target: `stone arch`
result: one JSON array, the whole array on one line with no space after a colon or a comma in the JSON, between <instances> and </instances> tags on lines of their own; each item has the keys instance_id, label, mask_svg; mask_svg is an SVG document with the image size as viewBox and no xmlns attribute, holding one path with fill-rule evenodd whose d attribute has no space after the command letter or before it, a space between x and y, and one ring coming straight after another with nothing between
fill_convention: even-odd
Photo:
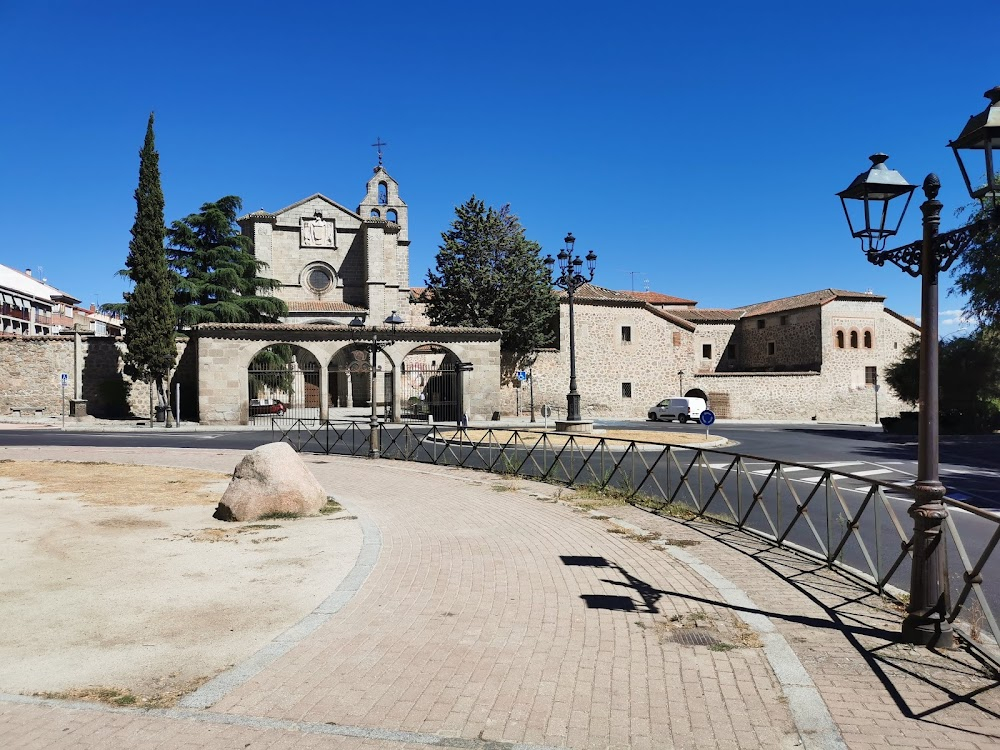
<instances>
[{"instance_id":1,"label":"stone arch","mask_svg":"<svg viewBox=\"0 0 1000 750\"><path fill-rule=\"evenodd\" d=\"M251 420L262 417L285 416L300 418L319 418L321 366L316 354L301 345L283 342L258 346L247 364L247 394L249 401L249 416Z\"/></svg>"},{"instance_id":2,"label":"stone arch","mask_svg":"<svg viewBox=\"0 0 1000 750\"><path fill-rule=\"evenodd\" d=\"M708 405L709 401L708 394L700 388L692 388L685 392L683 397L699 398L703 399Z\"/></svg>"},{"instance_id":3,"label":"stone arch","mask_svg":"<svg viewBox=\"0 0 1000 750\"><path fill-rule=\"evenodd\" d=\"M388 184L384 181L379 181L377 188L377 201L379 205L388 205Z\"/></svg>"},{"instance_id":4,"label":"stone arch","mask_svg":"<svg viewBox=\"0 0 1000 750\"><path fill-rule=\"evenodd\" d=\"M386 213L386 220L394 223L398 223L398 215L397 211L393 209L389 209Z\"/></svg>"},{"instance_id":5,"label":"stone arch","mask_svg":"<svg viewBox=\"0 0 1000 750\"><path fill-rule=\"evenodd\" d=\"M393 383L395 363L391 354L383 349L376 354L375 371L372 371L370 343L347 341L331 355L327 366L328 378L329 407L344 417L353 417L369 414L374 396L376 412L389 419L394 412L394 390Z\"/></svg>"},{"instance_id":6,"label":"stone arch","mask_svg":"<svg viewBox=\"0 0 1000 750\"><path fill-rule=\"evenodd\" d=\"M859 333L857 329L851 329L850 334L850 349L859 349Z\"/></svg>"},{"instance_id":7,"label":"stone arch","mask_svg":"<svg viewBox=\"0 0 1000 750\"><path fill-rule=\"evenodd\" d=\"M463 400L461 372L458 366L462 359L452 348L439 344L423 344L412 348L401 358L399 381L401 415L403 419L427 420L437 422L459 420L463 412Z\"/></svg>"}]
</instances>

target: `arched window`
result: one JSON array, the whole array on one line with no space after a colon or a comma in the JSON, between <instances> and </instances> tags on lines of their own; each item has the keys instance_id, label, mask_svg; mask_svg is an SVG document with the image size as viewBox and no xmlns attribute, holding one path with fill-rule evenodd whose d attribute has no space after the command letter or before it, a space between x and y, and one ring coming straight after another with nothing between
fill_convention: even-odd
<instances>
[{"instance_id":1,"label":"arched window","mask_svg":"<svg viewBox=\"0 0 1000 750\"><path fill-rule=\"evenodd\" d=\"M378 182L378 205L386 205L388 202L388 192L387 183L383 182Z\"/></svg>"},{"instance_id":2,"label":"arched window","mask_svg":"<svg viewBox=\"0 0 1000 750\"><path fill-rule=\"evenodd\" d=\"M373 208L370 213L370 217L373 218L380 218L380 213L378 209Z\"/></svg>"},{"instance_id":3,"label":"arched window","mask_svg":"<svg viewBox=\"0 0 1000 750\"><path fill-rule=\"evenodd\" d=\"M391 209L386 212L386 217L387 221L392 221L390 222L398 223L398 216L396 210Z\"/></svg>"},{"instance_id":4,"label":"arched window","mask_svg":"<svg viewBox=\"0 0 1000 750\"><path fill-rule=\"evenodd\" d=\"M843 330L838 329L835 334L836 338L836 347L841 349L845 348L845 335Z\"/></svg>"},{"instance_id":5,"label":"arched window","mask_svg":"<svg viewBox=\"0 0 1000 750\"><path fill-rule=\"evenodd\" d=\"M858 333L855 329L850 332L850 347L853 349L857 349L859 346L859 338Z\"/></svg>"},{"instance_id":6,"label":"arched window","mask_svg":"<svg viewBox=\"0 0 1000 750\"><path fill-rule=\"evenodd\" d=\"M873 338L871 330L865 330L863 336L863 344L864 348L869 349L873 348Z\"/></svg>"}]
</instances>

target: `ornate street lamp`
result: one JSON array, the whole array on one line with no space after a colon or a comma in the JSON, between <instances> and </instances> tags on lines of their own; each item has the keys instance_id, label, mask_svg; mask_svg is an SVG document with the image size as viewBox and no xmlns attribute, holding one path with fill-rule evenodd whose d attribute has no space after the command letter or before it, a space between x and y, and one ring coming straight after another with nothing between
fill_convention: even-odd
<instances>
[{"instance_id":1,"label":"ornate street lamp","mask_svg":"<svg viewBox=\"0 0 1000 750\"><path fill-rule=\"evenodd\" d=\"M552 280L552 284L567 291L569 308L570 364L570 375L569 392L567 396L567 422L581 422L580 395L577 390L575 351L574 310L573 301L575 291L592 280L595 272L597 255L591 249L585 257L588 271L588 276L581 273L584 260L574 253L575 239L571 231L564 239L565 247L557 256L560 275ZM543 260L551 272L556 262L550 254Z\"/></svg>"},{"instance_id":2,"label":"ornate street lamp","mask_svg":"<svg viewBox=\"0 0 1000 750\"><path fill-rule=\"evenodd\" d=\"M984 96L990 100L990 105L981 113L971 117L959 137L948 143L954 153L970 196L981 201L985 208L990 204L995 207L1000 201L1000 175L996 172L1000 165L994 157L994 148L1000 155L1000 85L986 92ZM960 152L982 151L985 164L984 181L982 185L973 185Z\"/></svg>"},{"instance_id":3,"label":"ornate street lamp","mask_svg":"<svg viewBox=\"0 0 1000 750\"><path fill-rule=\"evenodd\" d=\"M915 187L906 182L899 173L886 167L884 153L870 157L873 167L859 175L848 188L839 193L852 236L860 239L868 260L879 267L888 262L921 280L921 318L918 455L917 481L913 484L914 502L909 510L913 523L910 599L901 633L908 643L940 647L952 646L954 636L949 618L949 594L946 550L942 526L949 513L943 502L946 491L939 478L939 409L938 376L939 341L938 324L938 274L947 270L972 240L973 230L969 226L938 235L942 205L937 199L941 180L929 173L921 186L927 199L921 204L923 231L922 240L894 249L884 250L886 239L896 234ZM971 118L963 133L952 144L972 198L996 200L998 184L993 171L992 146L1000 143L1000 112L996 109L1000 96L1000 86L987 93L992 103L983 114ZM986 188L973 187L958 152L962 149L982 149L985 159ZM906 195L898 220L892 219L893 201ZM848 202L864 210L852 220Z\"/></svg>"},{"instance_id":4,"label":"ornate street lamp","mask_svg":"<svg viewBox=\"0 0 1000 750\"><path fill-rule=\"evenodd\" d=\"M364 322L358 315L348 324L351 329L352 340L368 348L371 356L370 365L371 378L370 383L369 458L378 458L380 454L379 425L377 411L376 386L377 374L376 357L378 352L395 343L395 327L404 322L395 310L391 315L385 319L384 323L392 326L392 336L388 339L378 339L379 329L372 325L370 332L366 331Z\"/></svg>"},{"instance_id":5,"label":"ornate street lamp","mask_svg":"<svg viewBox=\"0 0 1000 750\"><path fill-rule=\"evenodd\" d=\"M678 374L679 384L678 396L683 396L683 381L684 371L678 371L677 376Z\"/></svg>"}]
</instances>

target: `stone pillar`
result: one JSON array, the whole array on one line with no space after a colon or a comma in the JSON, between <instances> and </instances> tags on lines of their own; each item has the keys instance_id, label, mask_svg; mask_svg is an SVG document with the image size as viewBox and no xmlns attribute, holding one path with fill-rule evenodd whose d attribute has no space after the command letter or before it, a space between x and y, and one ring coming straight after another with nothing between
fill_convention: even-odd
<instances>
[{"instance_id":1,"label":"stone pillar","mask_svg":"<svg viewBox=\"0 0 1000 750\"><path fill-rule=\"evenodd\" d=\"M320 367L319 400L320 398L319 416L320 420L324 421L328 420L329 414L329 372L327 364L321 363Z\"/></svg>"}]
</instances>

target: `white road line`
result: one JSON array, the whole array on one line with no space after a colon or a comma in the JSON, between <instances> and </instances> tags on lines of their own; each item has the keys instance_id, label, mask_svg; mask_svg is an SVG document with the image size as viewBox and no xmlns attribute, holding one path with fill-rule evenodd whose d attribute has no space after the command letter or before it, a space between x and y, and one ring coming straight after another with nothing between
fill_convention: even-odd
<instances>
[{"instance_id":1,"label":"white road line","mask_svg":"<svg viewBox=\"0 0 1000 750\"><path fill-rule=\"evenodd\" d=\"M896 473L893 469L874 469L865 471L851 472L854 476L870 476L879 474Z\"/></svg>"}]
</instances>

